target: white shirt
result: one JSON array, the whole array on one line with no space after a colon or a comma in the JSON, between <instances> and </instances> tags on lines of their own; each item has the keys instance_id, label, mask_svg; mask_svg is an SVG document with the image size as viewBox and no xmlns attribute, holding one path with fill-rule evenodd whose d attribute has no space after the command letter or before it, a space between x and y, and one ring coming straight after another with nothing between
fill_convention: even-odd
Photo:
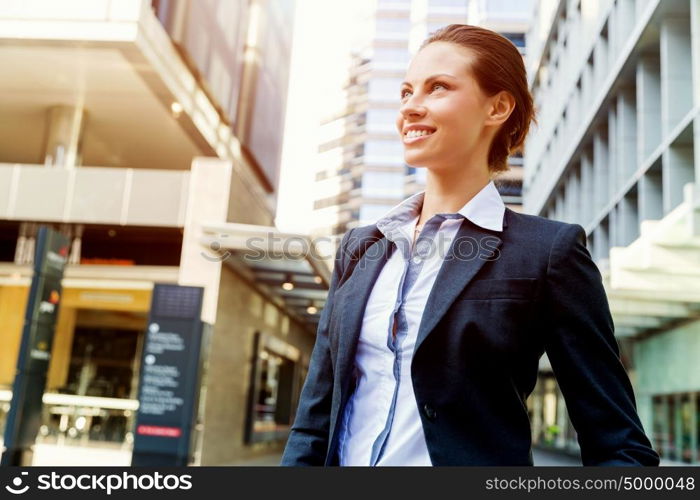
<instances>
[{"instance_id":1,"label":"white shirt","mask_svg":"<svg viewBox=\"0 0 700 500\"><path fill-rule=\"evenodd\" d=\"M491 230L502 231L505 206L492 180L458 211L459 218L444 220L437 231L430 253L426 257L414 284L405 297L400 298L399 290L409 262L397 247L380 272L366 305L355 358L356 387L343 412L339 437L339 462L341 466L421 466L432 466L411 379L411 362L416 339L424 308L443 260L463 220L462 216L480 226ZM392 243L401 238L407 238L407 244L411 245L413 234L422 206L425 192L421 191L393 208L377 222L377 226ZM404 336L394 351L389 346L394 313L402 299L407 327Z\"/></svg>"}]
</instances>

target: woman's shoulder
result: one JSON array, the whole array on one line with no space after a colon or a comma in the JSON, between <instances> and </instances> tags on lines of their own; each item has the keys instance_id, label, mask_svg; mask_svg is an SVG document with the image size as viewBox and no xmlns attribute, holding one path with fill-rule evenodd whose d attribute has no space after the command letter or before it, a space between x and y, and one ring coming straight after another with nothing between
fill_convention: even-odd
<instances>
[{"instance_id":1,"label":"woman's shoulder","mask_svg":"<svg viewBox=\"0 0 700 500\"><path fill-rule=\"evenodd\" d=\"M585 235L585 229L579 224L566 222L559 220L546 218L541 216L533 215L515 211L506 207L506 218L508 226L517 232L522 232L530 235L547 236L553 238L561 233L570 232L574 233L582 231Z\"/></svg>"}]
</instances>

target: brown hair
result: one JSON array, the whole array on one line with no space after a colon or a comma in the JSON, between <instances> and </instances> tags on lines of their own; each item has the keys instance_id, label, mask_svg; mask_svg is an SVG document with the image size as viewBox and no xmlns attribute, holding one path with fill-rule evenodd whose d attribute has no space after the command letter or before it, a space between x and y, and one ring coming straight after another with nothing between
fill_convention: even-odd
<instances>
[{"instance_id":1,"label":"brown hair","mask_svg":"<svg viewBox=\"0 0 700 500\"><path fill-rule=\"evenodd\" d=\"M483 92L490 97L503 90L510 93L515 99L515 107L508 119L503 123L493 139L488 156L489 168L492 174L508 170L507 158L510 154L522 151L531 121L537 123L532 96L529 91L526 71L522 56L514 44L505 37L496 32L476 26L463 24L450 24L432 33L421 45L420 50L432 42L451 42L468 49L476 56L470 70Z\"/></svg>"}]
</instances>

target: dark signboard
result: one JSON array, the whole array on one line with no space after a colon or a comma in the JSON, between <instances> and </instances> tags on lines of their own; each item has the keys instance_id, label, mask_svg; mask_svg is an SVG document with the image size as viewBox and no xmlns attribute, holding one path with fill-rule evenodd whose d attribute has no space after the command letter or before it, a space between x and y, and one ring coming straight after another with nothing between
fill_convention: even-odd
<instances>
[{"instance_id":1,"label":"dark signboard","mask_svg":"<svg viewBox=\"0 0 700 500\"><path fill-rule=\"evenodd\" d=\"M200 357L203 325L200 318L202 305L203 288L165 284L155 284L142 356L139 386L139 407L135 427L135 438L132 465L160 466L171 465L187 465L190 457L190 445L198 401L200 368Z\"/></svg>"},{"instance_id":2,"label":"dark signboard","mask_svg":"<svg viewBox=\"0 0 700 500\"><path fill-rule=\"evenodd\" d=\"M42 398L46 383L47 373L62 290L61 283L69 252L69 239L63 235L46 227L41 227L38 231L34 261L34 273L29 294L17 364L17 371L13 385L13 396L5 427L4 442L5 449L2 455L1 465L28 465L31 460L31 448L34 443L41 421Z\"/></svg>"}]
</instances>

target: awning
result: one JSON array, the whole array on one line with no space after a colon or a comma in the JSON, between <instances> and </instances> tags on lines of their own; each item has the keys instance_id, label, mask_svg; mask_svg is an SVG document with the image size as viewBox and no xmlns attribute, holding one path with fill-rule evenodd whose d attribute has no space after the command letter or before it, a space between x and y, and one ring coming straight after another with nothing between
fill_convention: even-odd
<instances>
[{"instance_id":1,"label":"awning","mask_svg":"<svg viewBox=\"0 0 700 500\"><path fill-rule=\"evenodd\" d=\"M693 183L684 186L684 201L661 220L646 220L641 223L640 237L628 246L611 248L609 266L601 270L618 337L634 337L641 334L669 329L676 325L700 318L700 195Z\"/></svg>"},{"instance_id":2,"label":"awning","mask_svg":"<svg viewBox=\"0 0 700 500\"><path fill-rule=\"evenodd\" d=\"M204 223L201 242L209 251L217 253L222 262L233 269L261 293L294 316L315 333L321 312L325 305L330 281L330 271L327 259L322 256L316 242L307 235L283 232L274 227L234 223Z\"/></svg>"},{"instance_id":3,"label":"awning","mask_svg":"<svg viewBox=\"0 0 700 500\"><path fill-rule=\"evenodd\" d=\"M661 220L642 220L639 238L626 247L611 247L610 258L598 263L601 273L615 327L615 334L618 339L633 339L645 335L666 330L680 324L700 319L700 195L692 183L684 186L684 201ZM551 365L545 354L540 360L539 369L543 371L551 371Z\"/></svg>"}]
</instances>

